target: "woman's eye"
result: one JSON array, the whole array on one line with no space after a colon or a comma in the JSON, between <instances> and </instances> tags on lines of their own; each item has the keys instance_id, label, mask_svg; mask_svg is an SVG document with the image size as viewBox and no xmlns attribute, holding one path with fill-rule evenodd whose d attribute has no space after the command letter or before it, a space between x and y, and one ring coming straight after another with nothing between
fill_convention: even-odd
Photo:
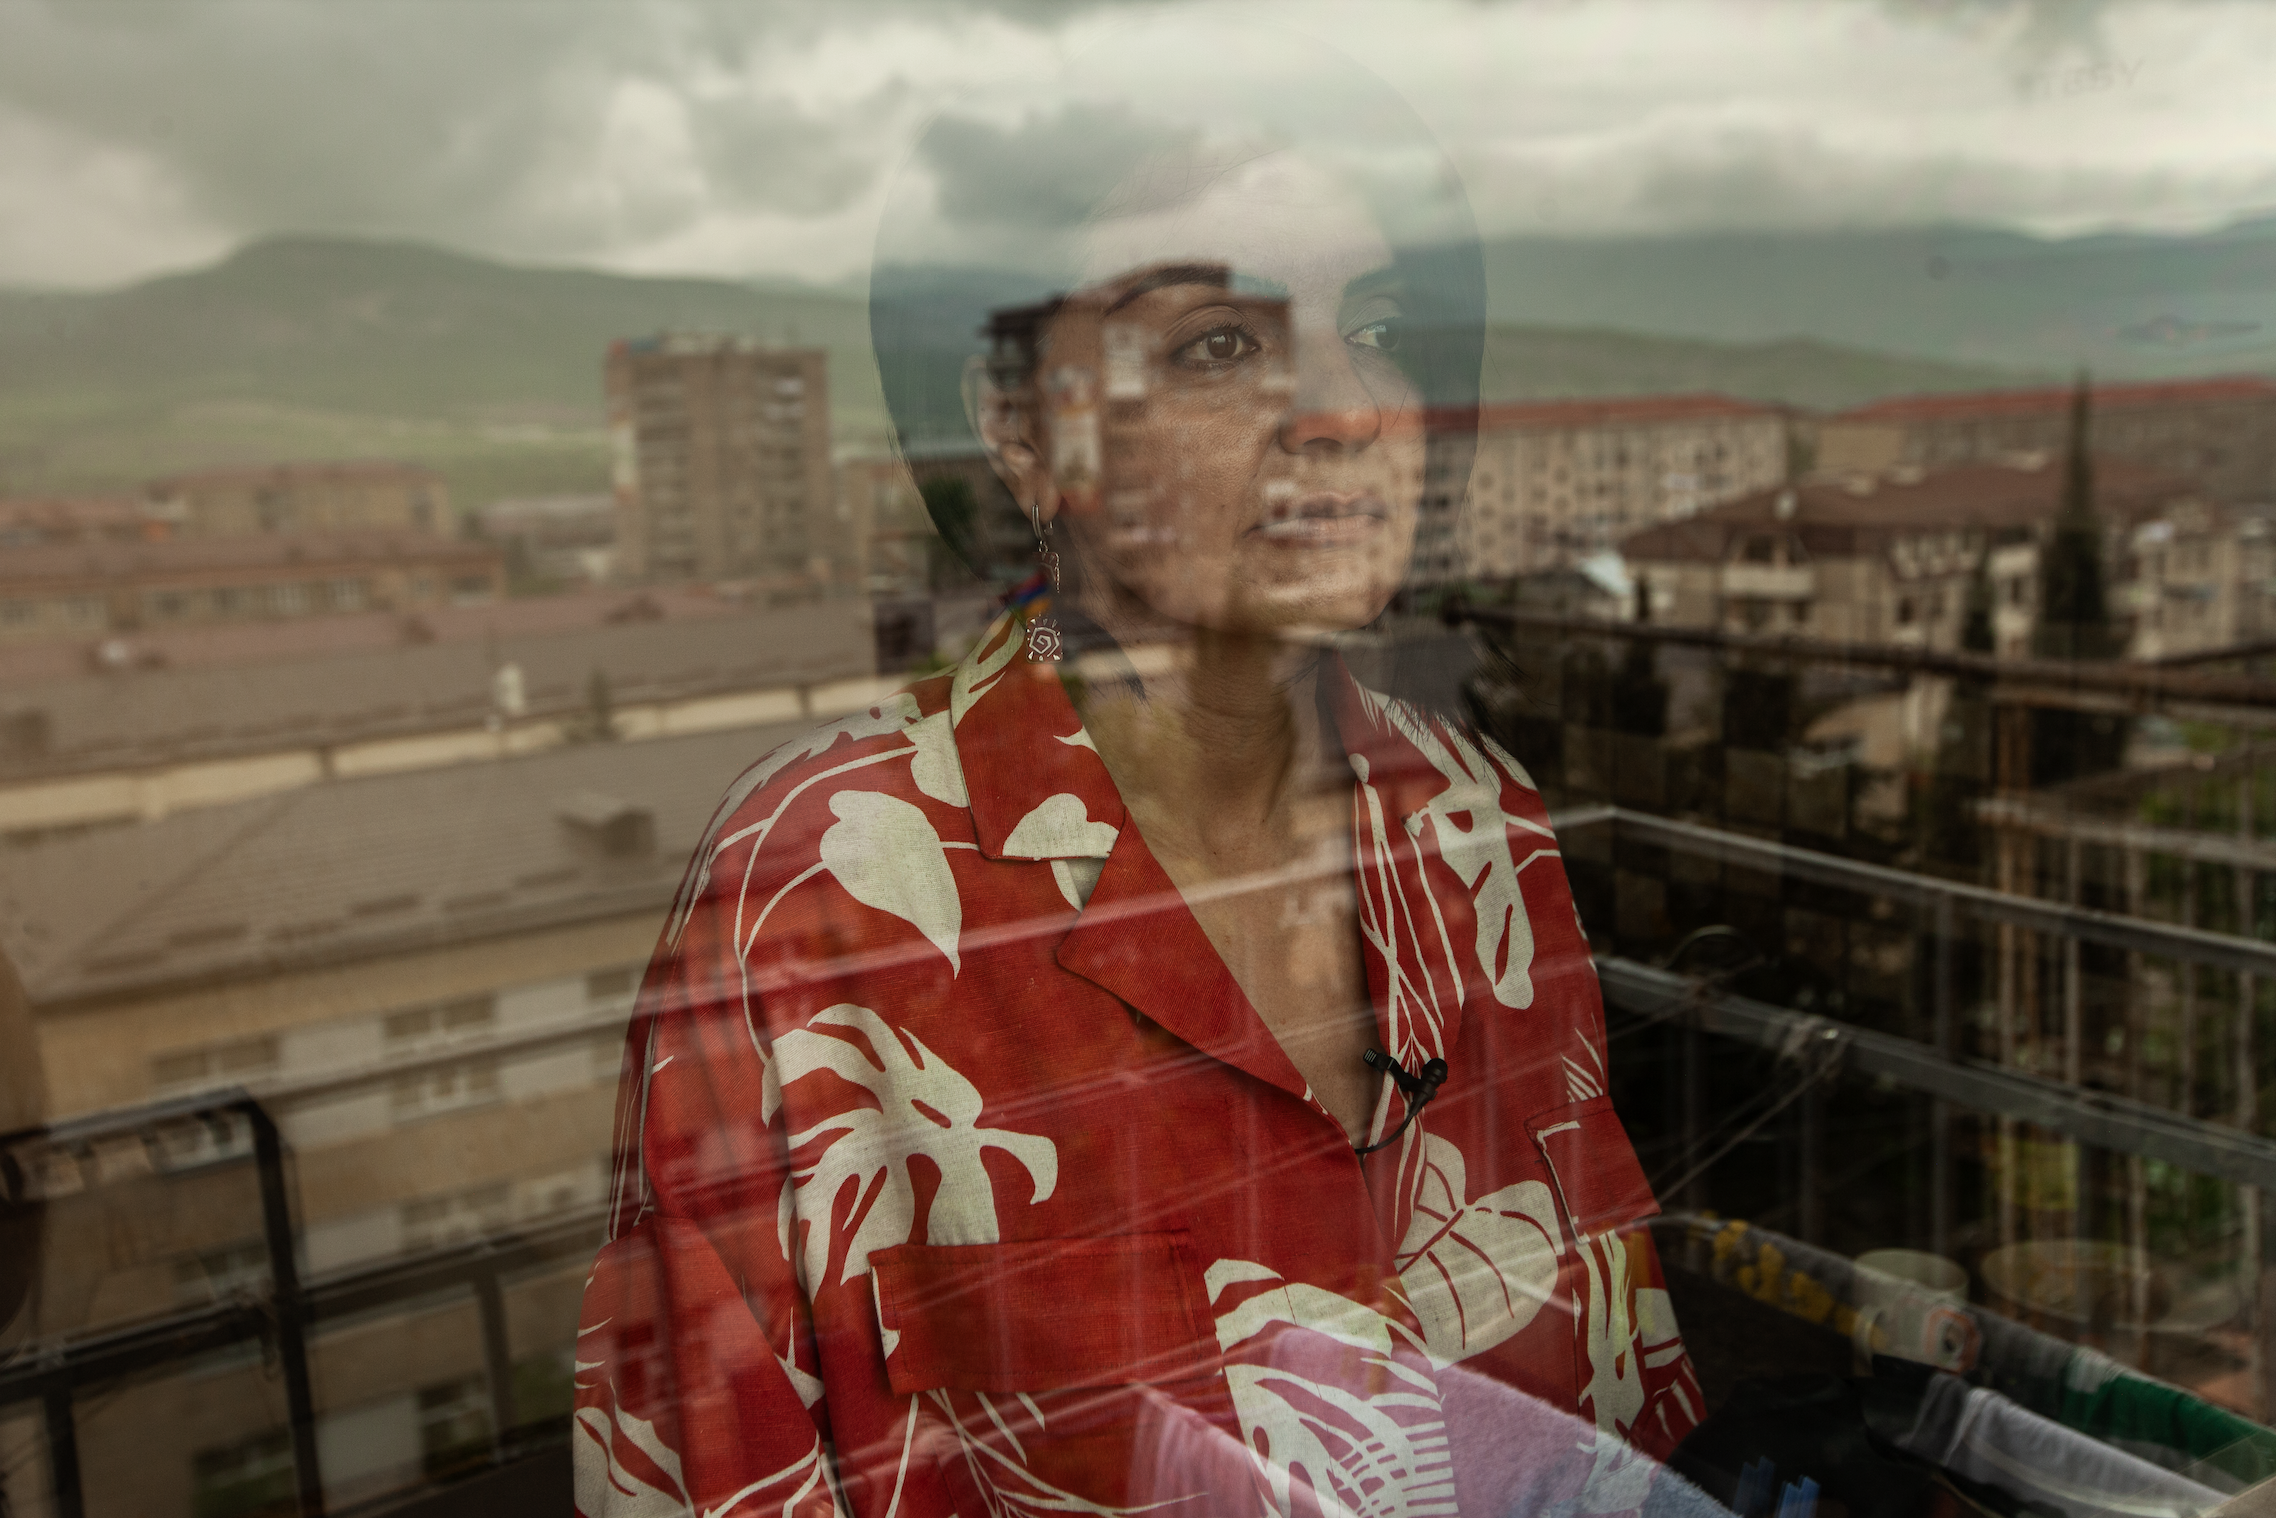
<instances>
[{"instance_id":1,"label":"woman's eye","mask_svg":"<svg viewBox=\"0 0 2276 1518\"><path fill-rule=\"evenodd\" d=\"M1210 330L1186 345L1180 355L1192 362L1215 364L1232 362L1258 350L1258 345L1252 337L1240 328L1228 326Z\"/></svg>"},{"instance_id":2,"label":"woman's eye","mask_svg":"<svg viewBox=\"0 0 2276 1518\"><path fill-rule=\"evenodd\" d=\"M1349 335L1346 341L1385 352L1394 352L1399 348L1400 335L1397 323L1389 319L1362 326Z\"/></svg>"}]
</instances>

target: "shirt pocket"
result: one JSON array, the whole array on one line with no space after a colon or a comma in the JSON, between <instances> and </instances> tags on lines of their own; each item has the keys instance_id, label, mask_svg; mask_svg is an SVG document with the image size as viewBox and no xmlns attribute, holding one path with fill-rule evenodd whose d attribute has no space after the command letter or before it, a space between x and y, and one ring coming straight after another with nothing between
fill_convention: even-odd
<instances>
[{"instance_id":1,"label":"shirt pocket","mask_svg":"<svg viewBox=\"0 0 2276 1518\"><path fill-rule=\"evenodd\" d=\"M1601 1096L1549 1110L1528 1120L1527 1127L1549 1168L1569 1225L1576 1239L1625 1227L1659 1213L1659 1206L1609 1098Z\"/></svg>"},{"instance_id":2,"label":"shirt pocket","mask_svg":"<svg viewBox=\"0 0 2276 1518\"><path fill-rule=\"evenodd\" d=\"M871 1255L880 1325L887 1339L886 1369L896 1396L939 1389L1010 1393L1176 1381L1216 1372L1216 1344L1187 1234L1179 1231L976 1245L902 1245Z\"/></svg>"}]
</instances>

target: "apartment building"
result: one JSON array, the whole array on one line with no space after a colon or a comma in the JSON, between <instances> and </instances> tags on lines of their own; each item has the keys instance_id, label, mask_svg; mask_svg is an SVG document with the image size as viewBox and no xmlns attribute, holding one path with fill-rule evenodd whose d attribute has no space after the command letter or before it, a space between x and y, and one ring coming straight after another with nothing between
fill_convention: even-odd
<instances>
[{"instance_id":1,"label":"apartment building","mask_svg":"<svg viewBox=\"0 0 2276 1518\"><path fill-rule=\"evenodd\" d=\"M145 499L129 495L0 498L0 550L47 545L151 541L170 536L172 524Z\"/></svg>"},{"instance_id":2,"label":"apartment building","mask_svg":"<svg viewBox=\"0 0 2276 1518\"><path fill-rule=\"evenodd\" d=\"M2221 505L2276 502L2276 382L2256 375L2170 382L2092 386L2092 444L2097 453L2192 480ZM1898 467L1933 468L2037 452L2059 454L2067 442L2073 392L2067 386L1992 392L1894 398L1827 417L1817 424L1814 467L1829 474L1880 474Z\"/></svg>"},{"instance_id":3,"label":"apartment building","mask_svg":"<svg viewBox=\"0 0 2276 1518\"><path fill-rule=\"evenodd\" d=\"M179 536L207 537L375 530L451 531L453 525L448 494L442 475L423 466L387 461L348 461L217 467L172 475L149 482L144 491L150 513L171 525Z\"/></svg>"},{"instance_id":4,"label":"apartment building","mask_svg":"<svg viewBox=\"0 0 2276 1518\"><path fill-rule=\"evenodd\" d=\"M2039 560L2061 505L2064 473L2061 462L2035 453L2001 464L1973 463L1932 470L1901 468L1887 475L1812 476L1633 534L1620 545L1631 570L1645 584L1651 617L1671 624L1832 640L1959 648L1971 581L1981 567L1990 580L1996 653L2027 655L2037 618ZM2221 646L2234 639L2240 606L2232 556L2215 547L2238 529L2187 479L2100 456L2094 466L2095 506L2105 532L2114 612L2129 628L2134 653L2146 655Z\"/></svg>"},{"instance_id":5,"label":"apartment building","mask_svg":"<svg viewBox=\"0 0 2276 1518\"><path fill-rule=\"evenodd\" d=\"M757 580L791 591L854 581L859 555L840 512L831 467L826 355L821 349L770 349L749 338L699 334L669 334L613 344L606 359L605 376L618 516L618 574L634 582Z\"/></svg>"},{"instance_id":6,"label":"apartment building","mask_svg":"<svg viewBox=\"0 0 2276 1518\"><path fill-rule=\"evenodd\" d=\"M806 721L642 744L591 744L493 764L367 778L0 850L0 946L21 971L56 1120L243 1086L277 1119L290 1156L304 1273L316 1287L473 1240L592 1221L593 1237L554 1265L501 1286L519 1418L559 1417L565 1409L577 1301L605 1192L621 1027L685 862L728 782ZM39 1182L47 1214L33 1336L84 1335L259 1289L265 1258L244 1130L230 1125L161 1125L141 1140L91 1149L78 1165L48 1170ZM486 1447L484 1349L466 1293L431 1292L326 1323L312 1347L321 1390L318 1442L334 1506L421 1481L470 1446ZM191 1516L241 1510L285 1460L282 1408L258 1352L218 1354L86 1400L77 1418L87 1511Z\"/></svg>"},{"instance_id":7,"label":"apartment building","mask_svg":"<svg viewBox=\"0 0 2276 1518\"><path fill-rule=\"evenodd\" d=\"M1719 395L1705 394L1488 405L1481 409L1468 503L1456 517L1456 559L1473 579L1498 579L1571 566L1649 524L1682 519L1729 499L1780 482L1787 474L1787 416L1780 408Z\"/></svg>"},{"instance_id":8,"label":"apartment building","mask_svg":"<svg viewBox=\"0 0 2276 1518\"><path fill-rule=\"evenodd\" d=\"M503 593L503 559L497 548L413 529L368 529L360 531L288 532L242 536L187 536L132 542L105 540L0 549L0 644L99 638L149 627L277 620L378 609L400 612L489 600Z\"/></svg>"}]
</instances>

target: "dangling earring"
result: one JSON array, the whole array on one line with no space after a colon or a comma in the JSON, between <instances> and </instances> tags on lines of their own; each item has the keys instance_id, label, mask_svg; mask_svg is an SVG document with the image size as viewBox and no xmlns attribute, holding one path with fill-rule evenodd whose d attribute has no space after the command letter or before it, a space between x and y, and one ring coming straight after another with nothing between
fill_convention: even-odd
<instances>
[{"instance_id":1,"label":"dangling earring","mask_svg":"<svg viewBox=\"0 0 2276 1518\"><path fill-rule=\"evenodd\" d=\"M1051 615L1030 615L1027 633L1028 651L1031 659L1057 663L1063 657L1063 639L1059 626ZM1037 552L1048 582L1048 597L1042 604L1046 610L1059 592L1061 575L1060 554L1050 545L1049 536L1055 529L1055 521L1047 525L1041 517L1040 502L1031 503L1030 511L1037 541Z\"/></svg>"}]
</instances>

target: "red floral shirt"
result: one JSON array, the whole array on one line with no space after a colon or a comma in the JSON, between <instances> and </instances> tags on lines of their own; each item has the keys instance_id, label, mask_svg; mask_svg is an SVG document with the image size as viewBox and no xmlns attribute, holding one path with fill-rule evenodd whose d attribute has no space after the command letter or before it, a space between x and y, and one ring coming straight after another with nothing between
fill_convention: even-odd
<instances>
[{"instance_id":1,"label":"red floral shirt","mask_svg":"<svg viewBox=\"0 0 2276 1518\"><path fill-rule=\"evenodd\" d=\"M733 785L692 863L646 981L627 1047L612 1225L586 1290L577 1379L577 1498L583 1514L1006 1514L1449 1513L1468 1507L1453 1385L1546 1409L1585 1473L1583 1512L1634 1506L1650 1467L1699 1417L1702 1403L1642 1220L1655 1203L1607 1097L1600 993L1544 807L1522 768L1499 748L1364 689L1331 663L1334 718L1353 773L1353 870L1379 1044L1411 1069L1445 1058L1444 1090L1390 1147L1360 1158L1252 1009L1129 818L1058 677L1005 618L961 666L769 754ZM1405 1108L1387 1080L1371 1137L1390 1133Z\"/></svg>"}]
</instances>

